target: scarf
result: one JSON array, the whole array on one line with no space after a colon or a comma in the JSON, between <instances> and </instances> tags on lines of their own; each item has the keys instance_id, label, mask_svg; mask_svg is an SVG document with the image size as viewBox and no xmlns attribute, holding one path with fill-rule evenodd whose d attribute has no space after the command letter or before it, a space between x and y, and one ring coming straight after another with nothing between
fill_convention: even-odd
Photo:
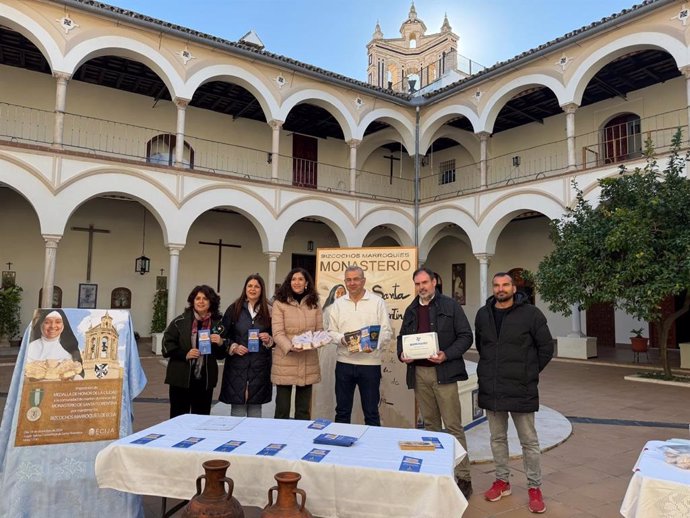
<instances>
[{"instance_id":1,"label":"scarf","mask_svg":"<svg viewBox=\"0 0 690 518\"><path fill-rule=\"evenodd\" d=\"M193 319L191 333L191 341L193 349L198 347L197 341L198 327L199 320L202 322L201 329L210 329L211 317L210 313L203 319L196 311L192 310L194 318ZM197 359L193 359L192 362L193 371L195 379L201 379L202 375L202 370L205 364L205 356L203 355Z\"/></svg>"}]
</instances>

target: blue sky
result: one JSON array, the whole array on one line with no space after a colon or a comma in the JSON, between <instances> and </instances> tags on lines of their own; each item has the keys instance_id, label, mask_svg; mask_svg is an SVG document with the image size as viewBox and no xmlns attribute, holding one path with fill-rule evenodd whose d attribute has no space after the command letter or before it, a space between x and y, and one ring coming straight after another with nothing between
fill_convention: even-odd
<instances>
[{"instance_id":1,"label":"blue sky","mask_svg":"<svg viewBox=\"0 0 690 518\"><path fill-rule=\"evenodd\" d=\"M409 0L194 0L105 0L115 5L233 41L238 39L253 28L264 43L266 50L360 80L366 80L366 45L371 39L377 19L386 38L399 37L399 27L408 15L410 4ZM417 15L426 25L429 33L439 32L445 12L455 33L459 35L459 53L485 66L490 66L607 16L632 6L636 0L415 0Z\"/></svg>"}]
</instances>

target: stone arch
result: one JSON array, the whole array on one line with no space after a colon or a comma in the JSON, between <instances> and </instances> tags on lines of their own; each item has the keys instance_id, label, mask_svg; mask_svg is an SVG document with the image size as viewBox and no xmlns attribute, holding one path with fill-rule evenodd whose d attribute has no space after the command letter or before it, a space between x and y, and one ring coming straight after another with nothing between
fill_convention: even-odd
<instances>
[{"instance_id":1,"label":"stone arch","mask_svg":"<svg viewBox=\"0 0 690 518\"><path fill-rule=\"evenodd\" d=\"M402 140L404 146L409 150L414 150L415 132L415 126L414 122L410 120L402 114L391 109L385 108L372 110L364 116L357 127L353 138L360 140L365 139L364 134L368 126L373 122L377 120L387 123L396 130Z\"/></svg>"},{"instance_id":2,"label":"stone arch","mask_svg":"<svg viewBox=\"0 0 690 518\"><path fill-rule=\"evenodd\" d=\"M173 66L161 53L147 45L131 38L116 36L101 36L86 40L78 44L64 57L64 69L73 75L81 65L87 61L94 58L109 55L116 55L143 63L156 73L164 83L168 89L172 98L181 97L179 93L183 91L183 82Z\"/></svg>"},{"instance_id":3,"label":"stone arch","mask_svg":"<svg viewBox=\"0 0 690 518\"><path fill-rule=\"evenodd\" d=\"M419 223L419 258L426 258L433 245L435 238L445 225L452 224L456 225L466 233L470 241L472 250L475 251L480 242L481 242L477 224L471 214L461 207L454 205L439 205L422 216Z\"/></svg>"},{"instance_id":4,"label":"stone arch","mask_svg":"<svg viewBox=\"0 0 690 518\"><path fill-rule=\"evenodd\" d=\"M0 153L0 185L4 185L16 192L28 202L37 217L42 234L62 234L62 228L58 232L52 224L52 219L53 208L56 204L55 198L50 186L44 177L30 165L14 157Z\"/></svg>"},{"instance_id":5,"label":"stone arch","mask_svg":"<svg viewBox=\"0 0 690 518\"><path fill-rule=\"evenodd\" d=\"M183 86L181 92L180 97L187 99L192 99L194 94L199 87L208 82L215 81L224 81L240 85L247 90L256 98L262 109L267 121L277 118L280 110L278 103L268 86L262 81L258 75L252 73L246 69L232 65L223 64L206 67L199 70L192 75Z\"/></svg>"},{"instance_id":6,"label":"stone arch","mask_svg":"<svg viewBox=\"0 0 690 518\"><path fill-rule=\"evenodd\" d=\"M636 50L656 49L668 52L674 59L679 68L688 65L690 61L687 46L676 38L662 32L650 32L637 33L622 37L597 49L584 59L574 72L566 87L565 96L565 103L572 103L581 104L585 89L591 80L601 68L616 58Z\"/></svg>"},{"instance_id":7,"label":"stone arch","mask_svg":"<svg viewBox=\"0 0 690 518\"><path fill-rule=\"evenodd\" d=\"M445 107L424 117L420 125L420 149L428 149L431 143L438 138L436 134L439 130L447 121L460 115L464 116L467 118L474 129L475 133L481 131L478 129L479 123L479 117L476 111L472 108L465 105L459 104Z\"/></svg>"},{"instance_id":8,"label":"stone arch","mask_svg":"<svg viewBox=\"0 0 690 518\"><path fill-rule=\"evenodd\" d=\"M285 121L291 110L298 104L308 102L326 110L337 120L341 127L346 142L352 139L357 126L352 115L342 101L329 93L314 89L304 89L293 94L284 101L280 107L279 114L276 119Z\"/></svg>"},{"instance_id":9,"label":"stone arch","mask_svg":"<svg viewBox=\"0 0 690 518\"><path fill-rule=\"evenodd\" d=\"M277 251L282 250L282 242L275 232L270 231L275 225L275 216L262 199L249 189L209 187L191 194L182 204L179 213L180 228L175 230L180 234L175 242L184 243L192 225L200 215L212 208L221 207L227 207L233 209L252 222L259 236L264 251Z\"/></svg>"},{"instance_id":10,"label":"stone arch","mask_svg":"<svg viewBox=\"0 0 690 518\"><path fill-rule=\"evenodd\" d=\"M552 220L557 219L563 216L565 209L561 201L549 194L533 190L526 190L507 194L493 202L485 211L479 223L478 233L480 240L473 244L473 253L483 253L494 254L498 238L505 227L517 214L527 211L534 211L542 214Z\"/></svg>"},{"instance_id":11,"label":"stone arch","mask_svg":"<svg viewBox=\"0 0 690 518\"><path fill-rule=\"evenodd\" d=\"M400 143L400 135L392 128L387 128L365 138L362 142L357 151L357 169L362 169L369 158L374 152L382 146L393 142ZM405 141L401 144L405 145ZM409 153L409 148L406 147Z\"/></svg>"},{"instance_id":12,"label":"stone arch","mask_svg":"<svg viewBox=\"0 0 690 518\"><path fill-rule=\"evenodd\" d=\"M356 233L352 218L342 206L331 201L310 197L306 197L294 201L283 209L276 223L274 233L280 245L276 250L282 250L288 230L299 220L306 217L315 218L325 223L336 236L340 247L352 247L359 246L354 237Z\"/></svg>"},{"instance_id":13,"label":"stone arch","mask_svg":"<svg viewBox=\"0 0 690 518\"><path fill-rule=\"evenodd\" d=\"M447 138L453 140L464 148L470 155L474 163L478 163L480 160L480 143L478 138L472 133L454 127L446 126L442 126L434 135L427 148L420 148L420 154L426 155L435 140L442 138Z\"/></svg>"},{"instance_id":14,"label":"stone arch","mask_svg":"<svg viewBox=\"0 0 690 518\"><path fill-rule=\"evenodd\" d=\"M62 186L56 196L53 210L51 223L57 231L52 233L63 234L69 219L76 210L87 201L95 197L108 194L123 194L134 199L145 207L156 219L162 230L164 242L176 242L176 228L180 225L177 216L178 210L175 204L159 185L143 176L119 169L107 168L100 168L88 172L77 179ZM127 181L123 181L123 177L127 177Z\"/></svg>"},{"instance_id":15,"label":"stone arch","mask_svg":"<svg viewBox=\"0 0 690 518\"><path fill-rule=\"evenodd\" d=\"M354 246L361 246L368 235L379 225L383 224L391 229L396 239L401 246L414 246L414 240L413 236L414 230L411 215L402 209L390 208L376 208L364 214L358 223L356 231L357 235L353 239L353 241L358 241L359 245Z\"/></svg>"},{"instance_id":16,"label":"stone arch","mask_svg":"<svg viewBox=\"0 0 690 518\"><path fill-rule=\"evenodd\" d=\"M540 86L548 88L556 95L559 105L562 106L568 102L565 92L565 88L561 81L551 76L544 74L532 74L529 75L517 77L499 88L491 97L487 102L476 127L476 132L493 132L493 127L497 117L501 110L510 99L517 93L534 86Z\"/></svg>"},{"instance_id":17,"label":"stone arch","mask_svg":"<svg viewBox=\"0 0 690 518\"><path fill-rule=\"evenodd\" d=\"M20 33L32 42L41 52L48 62L50 68L54 71L58 70L63 71L63 55L57 44L47 31L34 20L23 13L13 8L6 5L0 5L0 22L15 31Z\"/></svg>"}]
</instances>

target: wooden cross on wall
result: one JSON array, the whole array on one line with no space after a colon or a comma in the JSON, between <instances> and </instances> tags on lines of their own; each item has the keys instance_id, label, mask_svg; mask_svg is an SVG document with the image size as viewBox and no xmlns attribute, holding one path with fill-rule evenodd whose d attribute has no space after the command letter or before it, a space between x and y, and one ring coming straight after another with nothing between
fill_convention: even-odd
<instances>
[{"instance_id":1,"label":"wooden cross on wall","mask_svg":"<svg viewBox=\"0 0 690 518\"><path fill-rule=\"evenodd\" d=\"M91 280L91 269L93 245L93 233L110 233L110 231L105 229L96 229L92 223L87 227L71 227L71 230L76 231L89 232L88 242L87 263L86 277L86 281L88 284Z\"/></svg>"},{"instance_id":2,"label":"wooden cross on wall","mask_svg":"<svg viewBox=\"0 0 690 518\"><path fill-rule=\"evenodd\" d=\"M218 256L217 279L217 287L216 292L220 294L221 273L222 257L222 253L223 247L241 248L241 245L223 243L223 239L219 239L218 242L213 242L199 241L199 244L205 245L216 246L218 247Z\"/></svg>"}]
</instances>

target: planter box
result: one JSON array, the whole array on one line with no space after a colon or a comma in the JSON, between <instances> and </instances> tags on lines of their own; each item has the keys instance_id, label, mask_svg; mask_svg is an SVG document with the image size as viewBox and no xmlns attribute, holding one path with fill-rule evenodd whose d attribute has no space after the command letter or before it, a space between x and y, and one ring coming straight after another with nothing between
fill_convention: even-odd
<instances>
[{"instance_id":1,"label":"planter box","mask_svg":"<svg viewBox=\"0 0 690 518\"><path fill-rule=\"evenodd\" d=\"M597 350L596 337L557 337L557 357L566 358L585 359L597 357Z\"/></svg>"},{"instance_id":2,"label":"planter box","mask_svg":"<svg viewBox=\"0 0 690 518\"><path fill-rule=\"evenodd\" d=\"M152 352L157 355L162 355L162 345L164 333L153 333L151 336Z\"/></svg>"},{"instance_id":3,"label":"planter box","mask_svg":"<svg viewBox=\"0 0 690 518\"><path fill-rule=\"evenodd\" d=\"M680 368L685 369L690 369L690 341L685 343L679 343L680 355Z\"/></svg>"}]
</instances>

